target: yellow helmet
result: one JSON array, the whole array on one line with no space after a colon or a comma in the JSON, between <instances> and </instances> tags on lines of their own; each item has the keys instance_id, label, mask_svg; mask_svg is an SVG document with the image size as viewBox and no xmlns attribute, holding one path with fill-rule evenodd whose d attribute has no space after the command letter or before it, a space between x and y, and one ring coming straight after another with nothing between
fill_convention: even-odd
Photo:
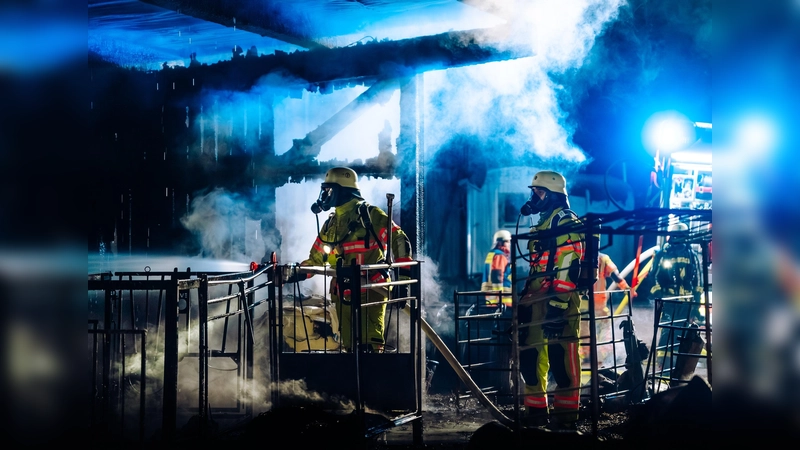
<instances>
[{"instance_id":1,"label":"yellow helmet","mask_svg":"<svg viewBox=\"0 0 800 450\"><path fill-rule=\"evenodd\" d=\"M337 184L343 187L358 189L357 180L357 175L355 171L346 167L335 167L328 170L323 183L330 183Z\"/></svg>"},{"instance_id":2,"label":"yellow helmet","mask_svg":"<svg viewBox=\"0 0 800 450\"><path fill-rule=\"evenodd\" d=\"M509 231L505 230L498 230L494 235L494 240L495 244L498 240L508 241L511 241L511 234Z\"/></svg>"},{"instance_id":3,"label":"yellow helmet","mask_svg":"<svg viewBox=\"0 0 800 450\"><path fill-rule=\"evenodd\" d=\"M531 184L528 188L534 188L534 187L547 189L548 191L553 192L560 193L566 196L567 194L565 177L559 173L552 171L540 171L534 175Z\"/></svg>"}]
</instances>

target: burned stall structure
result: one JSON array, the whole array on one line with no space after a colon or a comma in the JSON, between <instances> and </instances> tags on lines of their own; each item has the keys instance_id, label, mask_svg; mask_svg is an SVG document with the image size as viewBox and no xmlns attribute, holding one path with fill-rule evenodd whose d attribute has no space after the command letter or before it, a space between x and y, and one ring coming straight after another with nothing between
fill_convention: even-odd
<instances>
[{"instance_id":1,"label":"burned stall structure","mask_svg":"<svg viewBox=\"0 0 800 450\"><path fill-rule=\"evenodd\" d=\"M512 288L510 293L471 291L454 293L456 344L459 363L472 383L462 383L457 392L458 400L470 398L489 398L507 419L506 423L521 424L524 408L521 404L524 381L519 366L519 352L524 344L519 341L516 328L521 291L531 278L526 276L532 255L527 250L527 241L533 239L546 242L567 231L586 235L585 262L594 262L583 267L590 276L583 288L585 295L580 320L587 325L574 341L580 346L589 349L589 359L581 364L580 406L581 420L589 423L589 430L597 436L599 416L604 412L613 413L630 410L646 403L655 396L671 387L683 387L695 376L701 377L710 387L712 379L711 336L712 289L710 268L711 210L665 209L642 209L599 214L589 213L581 217L582 223L573 227L512 235ZM697 276L696 289L692 292L677 292L672 296L667 289L652 299L653 305L646 307L646 314L635 313L627 290L623 299L605 315L598 315L594 307L594 282L597 277L598 253L614 245L614 236L632 236L640 242L633 274L633 289L637 288L659 262L658 254L667 242L690 249ZM551 376L548 385L549 404L553 404L554 395L560 392ZM686 223L688 230L666 231L674 223ZM647 251L641 251L645 239L659 243ZM603 327L610 332L598 341L598 327ZM597 354L602 351L605 356L601 361ZM643 319L650 322L633 323Z\"/></svg>"},{"instance_id":2,"label":"burned stall structure","mask_svg":"<svg viewBox=\"0 0 800 450\"><path fill-rule=\"evenodd\" d=\"M304 267L300 270L324 276L334 275L353 293L352 336L360 336L359 318L367 308L387 308L386 346L379 352L365 352L359 348L344 348L331 331L335 321L341 319L328 299L292 295L292 284L280 283L286 271L299 268L278 264L274 254L270 263L252 264L249 271L239 273L152 271L89 274L89 324L88 345L91 401L90 438L100 443L175 444L231 439L264 442L270 432L298 433L293 437L311 445L317 432L329 438L333 432L351 442L366 441L396 426L411 423L415 442L422 442L422 411L419 264L415 262L377 265ZM376 270L395 272L400 265L410 266L412 279L370 283L360 276Z\"/></svg>"}]
</instances>

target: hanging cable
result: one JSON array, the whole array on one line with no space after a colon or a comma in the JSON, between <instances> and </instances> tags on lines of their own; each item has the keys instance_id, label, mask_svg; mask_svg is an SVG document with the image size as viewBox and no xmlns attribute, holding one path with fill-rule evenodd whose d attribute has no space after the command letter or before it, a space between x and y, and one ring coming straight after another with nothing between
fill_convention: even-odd
<instances>
[{"instance_id":1,"label":"hanging cable","mask_svg":"<svg viewBox=\"0 0 800 450\"><path fill-rule=\"evenodd\" d=\"M519 255L521 256L523 260L529 263L533 262L532 261L530 257L526 257L526 253L523 253L519 245L519 240L517 239L515 244ZM525 216L524 215L520 213L517 220L515 227L515 235L519 235L520 234L519 230L520 222L521 218Z\"/></svg>"}]
</instances>

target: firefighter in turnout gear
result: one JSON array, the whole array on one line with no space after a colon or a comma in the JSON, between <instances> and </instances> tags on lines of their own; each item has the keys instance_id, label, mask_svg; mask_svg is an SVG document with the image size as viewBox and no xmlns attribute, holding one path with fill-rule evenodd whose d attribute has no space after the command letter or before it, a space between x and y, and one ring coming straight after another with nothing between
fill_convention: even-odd
<instances>
[{"instance_id":1,"label":"firefighter in turnout gear","mask_svg":"<svg viewBox=\"0 0 800 450\"><path fill-rule=\"evenodd\" d=\"M360 192L355 171L346 167L335 167L327 171L318 199L311 208L315 214L334 208L319 232L309 252L309 257L299 265L321 266L327 263L337 268L337 260L342 259L343 267L348 267L354 262L360 265L386 263L387 245L391 245L391 254L394 262L408 262L412 260L411 245L407 236L398 225L394 223L382 209L365 202ZM363 308L361 312L361 348L365 351L382 352L384 344L384 323L386 303ZM338 283L335 275L331 282L330 295L339 317L341 342L346 349L351 348L351 314L350 301L351 295L349 287L345 282ZM390 273L386 270L362 271L362 281L370 283L390 282ZM387 297L378 295L375 290L362 289L361 298L362 303L385 301ZM299 281L314 275L295 271L285 282ZM400 279L408 279L410 274L409 267L400 267ZM391 243L386 242L391 234Z\"/></svg>"},{"instance_id":2,"label":"firefighter in turnout gear","mask_svg":"<svg viewBox=\"0 0 800 450\"><path fill-rule=\"evenodd\" d=\"M482 292L487 292L506 293L509 295L502 295L502 303L507 307L511 307L511 266L509 263L510 251L511 233L506 230L499 230L494 235L494 247L486 256L481 289ZM486 295L486 305L499 305L500 295Z\"/></svg>"},{"instance_id":3,"label":"firefighter in turnout gear","mask_svg":"<svg viewBox=\"0 0 800 450\"><path fill-rule=\"evenodd\" d=\"M539 222L531 229L532 233L557 228L565 231L552 239L540 240L534 236L528 243L530 258L529 278L519 301L518 322L520 353L520 369L524 382L524 404L526 408L526 424L533 426L548 426L558 429L574 430L579 417L580 359L579 353L580 297L586 291L577 289L585 247L584 235L569 230L581 224L579 218L570 210L565 178L557 172L542 171L535 174L530 186L531 197L520 210L522 215L539 214ZM551 372L558 388L554 389L552 410L548 404L548 372Z\"/></svg>"},{"instance_id":4,"label":"firefighter in turnout gear","mask_svg":"<svg viewBox=\"0 0 800 450\"><path fill-rule=\"evenodd\" d=\"M668 327L685 327L702 320L700 307L702 288L700 282L698 257L689 244L681 241L680 233L687 233L688 227L683 223L674 223L668 227L667 232L675 234L674 239L668 235L662 248L653 257L653 269L650 274L655 278L650 294L652 300L661 299L657 304L660 324L667 326L662 328L657 349L658 362L663 362L663 369L672 368L672 350L677 351L678 340L684 331Z\"/></svg>"},{"instance_id":5,"label":"firefighter in turnout gear","mask_svg":"<svg viewBox=\"0 0 800 450\"><path fill-rule=\"evenodd\" d=\"M596 322L596 339L598 343L610 341L611 337L611 321L607 318L610 314L608 301L609 295L607 281L608 277L614 281L619 289L626 290L631 288L622 276L613 260L606 253L598 253L598 277L593 287L594 295L594 306ZM610 345L600 345L598 349L598 361L602 362L611 354ZM581 346L580 351L583 363L589 362L589 346ZM581 323L581 336L587 336L589 332L589 322L584 319ZM589 306L581 304L581 311L585 312ZM632 298L636 296L636 292L631 289L630 294Z\"/></svg>"}]
</instances>

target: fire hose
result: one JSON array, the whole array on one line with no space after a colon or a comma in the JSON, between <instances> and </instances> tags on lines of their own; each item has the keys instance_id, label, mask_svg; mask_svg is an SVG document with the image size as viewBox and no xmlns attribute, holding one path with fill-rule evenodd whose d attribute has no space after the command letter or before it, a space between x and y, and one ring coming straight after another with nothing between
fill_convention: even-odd
<instances>
[{"instance_id":1,"label":"fire hose","mask_svg":"<svg viewBox=\"0 0 800 450\"><path fill-rule=\"evenodd\" d=\"M506 426L513 426L514 422L501 411L496 406L482 391L477 385L466 370L464 369L450 350L434 330L424 319L420 318L421 328L437 349L442 354L458 376L466 385L484 407L486 407L494 418ZM411 315L410 307L407 305L402 309L406 314Z\"/></svg>"},{"instance_id":2,"label":"fire hose","mask_svg":"<svg viewBox=\"0 0 800 450\"><path fill-rule=\"evenodd\" d=\"M654 246L640 254L637 259L635 259L628 264L620 273L621 277L625 278L635 266L638 261L645 260L653 256L659 247L660 246ZM646 277L652 266L652 260L651 258L639 273L634 275L637 278L631 284L631 289L636 289L642 280ZM629 296L627 293L615 311L615 315L620 315L629 300ZM616 286L616 283L612 283L608 290L614 290Z\"/></svg>"}]
</instances>

